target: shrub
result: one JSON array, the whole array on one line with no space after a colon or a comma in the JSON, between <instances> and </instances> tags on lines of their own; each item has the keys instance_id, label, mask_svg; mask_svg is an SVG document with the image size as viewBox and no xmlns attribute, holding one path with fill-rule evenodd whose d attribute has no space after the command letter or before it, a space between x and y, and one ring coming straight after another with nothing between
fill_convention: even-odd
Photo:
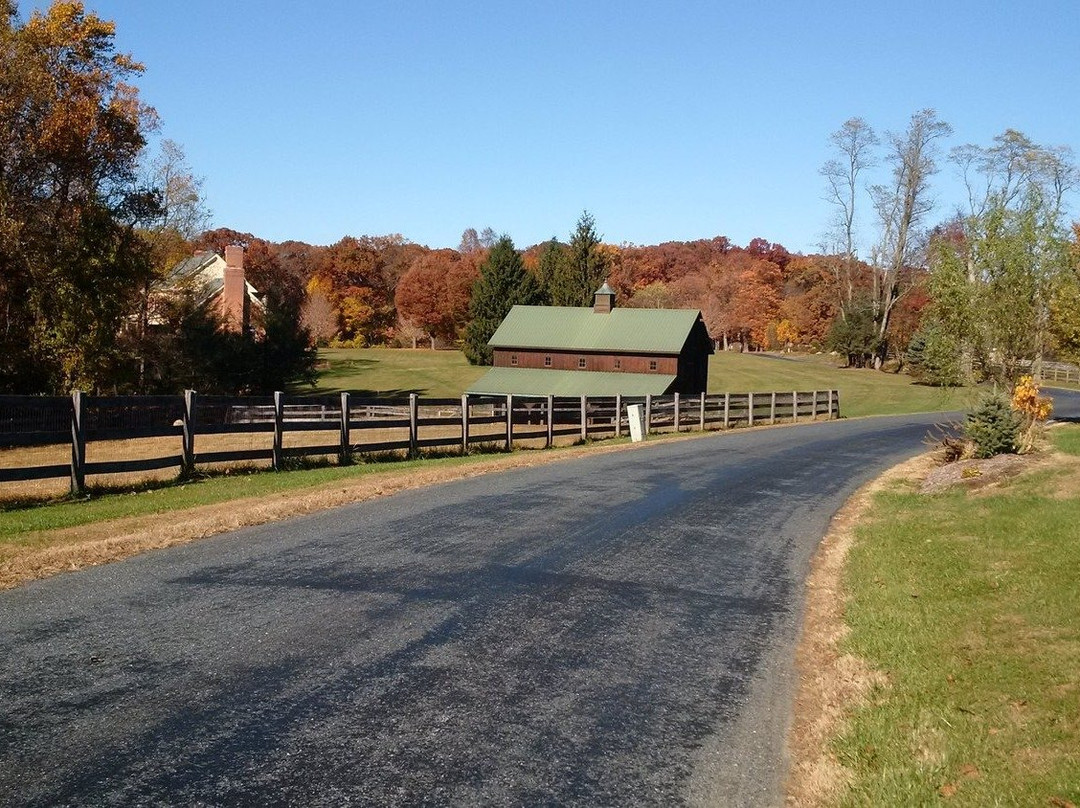
<instances>
[{"instance_id":1,"label":"shrub","mask_svg":"<svg viewBox=\"0 0 1080 808\"><path fill-rule=\"evenodd\" d=\"M965 434L975 445L975 458L988 458L996 455L1016 452L1021 425L1021 417L1012 410L1008 401L998 395L990 395L983 399L967 416L965 424Z\"/></svg>"},{"instance_id":2,"label":"shrub","mask_svg":"<svg viewBox=\"0 0 1080 808\"><path fill-rule=\"evenodd\" d=\"M960 346L935 324L929 323L920 328L912 338L906 353L906 360L909 367L909 373L918 381L925 384L939 386L956 386L962 383L960 356Z\"/></svg>"},{"instance_id":3,"label":"shrub","mask_svg":"<svg viewBox=\"0 0 1080 808\"><path fill-rule=\"evenodd\" d=\"M1029 374L1021 377L1013 392L1011 404L1013 410L1019 415L1021 432L1019 442L1019 450L1023 453L1033 449L1042 432L1042 425L1054 411L1052 399L1040 396L1040 387Z\"/></svg>"}]
</instances>

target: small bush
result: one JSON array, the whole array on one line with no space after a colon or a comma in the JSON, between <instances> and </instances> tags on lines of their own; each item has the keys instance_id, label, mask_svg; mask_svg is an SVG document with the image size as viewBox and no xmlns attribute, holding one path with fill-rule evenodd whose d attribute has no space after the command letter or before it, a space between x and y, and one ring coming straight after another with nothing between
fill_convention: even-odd
<instances>
[{"instance_id":1,"label":"small bush","mask_svg":"<svg viewBox=\"0 0 1080 808\"><path fill-rule=\"evenodd\" d=\"M975 445L974 457L987 458L1002 454L1015 453L1020 432L1021 420L1018 414L1012 410L1008 401L998 395L992 395L983 399L976 408L968 414L965 424L965 434Z\"/></svg>"}]
</instances>

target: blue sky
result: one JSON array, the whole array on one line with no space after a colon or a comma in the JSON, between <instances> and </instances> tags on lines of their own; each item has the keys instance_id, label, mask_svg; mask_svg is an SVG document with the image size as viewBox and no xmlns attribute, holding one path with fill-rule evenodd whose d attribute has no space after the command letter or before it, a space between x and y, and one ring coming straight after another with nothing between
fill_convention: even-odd
<instances>
[{"instance_id":1,"label":"blue sky","mask_svg":"<svg viewBox=\"0 0 1080 808\"><path fill-rule=\"evenodd\" d=\"M524 247L554 235L566 238L583 209L591 211L606 242L643 244L726 235L741 245L758 235L804 253L816 250L830 215L818 169L829 156L827 136L851 116L861 116L880 132L902 130L913 111L930 106L956 130L948 145L985 144L1009 126L1044 144L1080 147L1080 10L1074 0L1011 2L670 2L400 2L189 0L182 4L127 0L87 0L86 7L117 23L117 44L148 66L138 86L162 117L161 135L180 142L203 185L214 223L278 241L291 238L324 245L350 235L397 233L431 247L456 246L464 228L490 226ZM961 198L951 170L945 165L935 185L942 219Z\"/></svg>"}]
</instances>

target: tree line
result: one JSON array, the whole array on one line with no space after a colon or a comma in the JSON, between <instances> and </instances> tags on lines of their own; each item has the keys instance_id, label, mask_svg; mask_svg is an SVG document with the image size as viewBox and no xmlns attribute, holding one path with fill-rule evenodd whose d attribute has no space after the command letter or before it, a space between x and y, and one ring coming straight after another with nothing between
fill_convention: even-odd
<instances>
[{"instance_id":1,"label":"tree line","mask_svg":"<svg viewBox=\"0 0 1080 808\"><path fill-rule=\"evenodd\" d=\"M800 255L760 237L741 247L724 236L654 245L606 244L587 210L565 236L519 249L509 235L468 228L456 249L431 249L398 235L346 236L328 246L270 240L225 228L211 229L200 185L177 143L147 146L160 122L133 85L144 66L114 49L114 24L85 11L81 3L59 0L21 22L13 3L0 2L0 392L53 393L78 388L101 392L172 392L190 386L206 392L254 393L312 381L317 346L361 347L383 345L460 347L473 363L491 362L486 341L513 304L587 306L599 285L608 281L623 306L701 309L710 335L721 349L832 350L856 366L909 370L927 383L952 384L1014 376L1031 360L1080 357L1080 227L1069 222L1066 205L1078 176L1069 149L1037 144L1010 129L984 147L969 145L943 151L952 129L931 110L916 111L903 132L879 134L861 117L847 120L827 141L832 155L820 171L834 215L819 253ZM229 334L216 314L191 295L156 295L171 268L194 252L243 245L247 278L265 297L265 319L253 333ZM964 208L936 219L932 180L946 163L962 177L968 195Z\"/></svg>"}]
</instances>

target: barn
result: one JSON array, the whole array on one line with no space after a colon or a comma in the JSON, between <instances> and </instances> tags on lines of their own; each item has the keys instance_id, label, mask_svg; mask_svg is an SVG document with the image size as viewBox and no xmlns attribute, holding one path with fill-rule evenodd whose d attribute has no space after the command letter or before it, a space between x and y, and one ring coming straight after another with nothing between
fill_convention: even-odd
<instances>
[{"instance_id":1,"label":"barn","mask_svg":"<svg viewBox=\"0 0 1080 808\"><path fill-rule=\"evenodd\" d=\"M708 377L708 357L714 352L700 310L615 308L615 294L606 282L595 294L593 307L514 306L489 341L494 357L493 368L468 389L477 394L635 396L706 392Z\"/></svg>"}]
</instances>

